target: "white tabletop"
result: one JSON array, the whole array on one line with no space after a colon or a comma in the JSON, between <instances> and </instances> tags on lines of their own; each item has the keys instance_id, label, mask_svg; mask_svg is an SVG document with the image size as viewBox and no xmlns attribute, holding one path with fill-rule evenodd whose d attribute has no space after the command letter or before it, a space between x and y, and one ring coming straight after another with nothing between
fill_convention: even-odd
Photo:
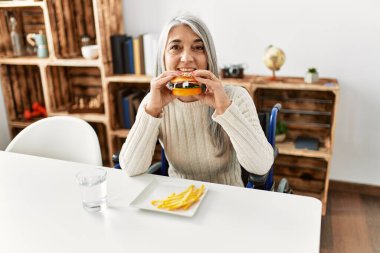
<instances>
[{"instance_id":1,"label":"white tabletop","mask_svg":"<svg viewBox=\"0 0 380 253\"><path fill-rule=\"evenodd\" d=\"M79 189L74 175L81 170L92 166L76 163L37 157L4 152L0 152L0 252L66 252L179 252L276 252L319 252L321 217L321 202L313 198L206 183L208 192L195 215L191 218L140 210L128 205L153 179L173 181L184 181L179 179L149 175L129 177L122 171L108 168L108 176L107 180L109 201L109 207L102 212L92 213L85 211L82 207Z\"/></svg>"}]
</instances>

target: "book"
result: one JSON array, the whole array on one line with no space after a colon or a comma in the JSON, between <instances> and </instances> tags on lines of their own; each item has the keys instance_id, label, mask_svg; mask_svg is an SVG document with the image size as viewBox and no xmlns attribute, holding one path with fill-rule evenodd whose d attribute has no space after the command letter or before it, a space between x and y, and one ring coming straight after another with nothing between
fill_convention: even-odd
<instances>
[{"instance_id":1,"label":"book","mask_svg":"<svg viewBox=\"0 0 380 253\"><path fill-rule=\"evenodd\" d=\"M302 137L300 136L296 138L295 143L295 148L298 149L304 149L315 150L319 150L319 141L317 138L307 137Z\"/></svg>"},{"instance_id":2,"label":"book","mask_svg":"<svg viewBox=\"0 0 380 253\"><path fill-rule=\"evenodd\" d=\"M133 74L135 73L134 65L133 46L133 41L132 37L128 37L128 39L124 42L123 47L124 45L123 50L124 60L125 64L124 73Z\"/></svg>"},{"instance_id":3,"label":"book","mask_svg":"<svg viewBox=\"0 0 380 253\"><path fill-rule=\"evenodd\" d=\"M134 62L134 66L135 74L141 75L141 59L140 48L139 43L140 43L138 38L133 38L133 50Z\"/></svg>"},{"instance_id":4,"label":"book","mask_svg":"<svg viewBox=\"0 0 380 253\"><path fill-rule=\"evenodd\" d=\"M122 100L122 106L123 124L124 128L130 129L132 126L131 114L130 110L132 109L130 105L130 100L129 96L124 96Z\"/></svg>"},{"instance_id":5,"label":"book","mask_svg":"<svg viewBox=\"0 0 380 253\"><path fill-rule=\"evenodd\" d=\"M117 102L118 106L117 109L119 121L122 127L127 129L131 128L135 121L136 115L140 104L142 100L145 96L146 95L145 91L141 90L142 89L128 88L124 88L126 89L121 89L117 94Z\"/></svg>"},{"instance_id":6,"label":"book","mask_svg":"<svg viewBox=\"0 0 380 253\"><path fill-rule=\"evenodd\" d=\"M129 107L129 111L130 115L129 115L132 126L134 124L137 112L140 104L146 93L141 90L135 90L135 91L126 97L128 97Z\"/></svg>"},{"instance_id":7,"label":"book","mask_svg":"<svg viewBox=\"0 0 380 253\"><path fill-rule=\"evenodd\" d=\"M145 59L144 53L143 36L144 35L140 35L139 37L138 35L139 44L140 58L140 62L141 74L145 74L146 73L145 70L145 62L144 57Z\"/></svg>"},{"instance_id":8,"label":"book","mask_svg":"<svg viewBox=\"0 0 380 253\"><path fill-rule=\"evenodd\" d=\"M131 90L131 88L126 88L119 90L117 93L117 101L116 109L118 117L118 121L120 126L121 127L125 128L124 115L124 111L123 98L129 94L130 94Z\"/></svg>"},{"instance_id":9,"label":"book","mask_svg":"<svg viewBox=\"0 0 380 253\"><path fill-rule=\"evenodd\" d=\"M111 43L111 49L113 68L113 73L116 74L122 74L124 73L124 69L123 50L123 43L126 41L127 37L125 34L119 34L115 35L111 35L110 37Z\"/></svg>"},{"instance_id":10,"label":"book","mask_svg":"<svg viewBox=\"0 0 380 253\"><path fill-rule=\"evenodd\" d=\"M144 58L145 67L145 71L146 75L148 75L152 76L154 73L154 69L157 52L157 50L158 38L156 34L149 33L143 35Z\"/></svg>"}]
</instances>

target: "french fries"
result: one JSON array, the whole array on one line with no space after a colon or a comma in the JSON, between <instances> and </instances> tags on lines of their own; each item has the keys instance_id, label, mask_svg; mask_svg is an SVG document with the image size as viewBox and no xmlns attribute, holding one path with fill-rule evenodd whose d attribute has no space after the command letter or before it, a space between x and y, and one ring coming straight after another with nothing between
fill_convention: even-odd
<instances>
[{"instance_id":1,"label":"french fries","mask_svg":"<svg viewBox=\"0 0 380 253\"><path fill-rule=\"evenodd\" d=\"M173 193L170 195L165 199L161 200L155 200L151 201L152 206L153 205L158 207L156 208L171 210L176 210L181 209L185 210L189 209L192 205L198 201L204 192L204 185L200 186L202 187L197 188L193 185L190 185L187 189L182 192L177 194Z\"/></svg>"}]
</instances>

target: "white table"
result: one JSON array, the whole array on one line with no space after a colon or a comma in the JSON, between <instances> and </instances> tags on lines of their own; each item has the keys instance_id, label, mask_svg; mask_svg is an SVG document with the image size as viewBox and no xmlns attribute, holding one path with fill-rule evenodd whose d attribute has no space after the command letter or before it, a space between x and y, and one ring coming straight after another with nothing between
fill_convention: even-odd
<instances>
[{"instance_id":1,"label":"white table","mask_svg":"<svg viewBox=\"0 0 380 253\"><path fill-rule=\"evenodd\" d=\"M82 169L92 166L76 163L4 152L0 152L0 252L8 253L15 252L113 252L199 252L277 252L319 252L321 216L321 202L313 198L254 190L215 184L205 184L209 190L197 212L192 218L182 217L132 208L128 205L156 175L145 175L130 178L122 171L108 168L108 191L110 205L104 212L92 213L85 211L82 207L78 186L75 179L75 174ZM171 181L182 180L164 177L158 179Z\"/></svg>"}]
</instances>

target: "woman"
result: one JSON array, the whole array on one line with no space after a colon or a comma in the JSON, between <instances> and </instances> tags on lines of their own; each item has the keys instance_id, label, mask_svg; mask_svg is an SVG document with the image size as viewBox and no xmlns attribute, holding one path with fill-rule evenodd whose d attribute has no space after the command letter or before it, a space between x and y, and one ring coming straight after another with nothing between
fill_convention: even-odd
<instances>
[{"instance_id":1,"label":"woman","mask_svg":"<svg viewBox=\"0 0 380 253\"><path fill-rule=\"evenodd\" d=\"M146 172L152 160L157 138L164 148L169 165L168 176L239 186L243 186L241 175L241 166L251 173L262 175L268 172L273 162L273 150L266 138L261 128L253 101L246 90L240 87L232 86L223 86L219 77L215 50L213 41L209 31L202 21L192 16L182 15L171 20L163 30L159 40L155 75L151 82L150 92L143 100L139 108L135 123L131 129L120 153L120 165L131 176ZM175 97L167 87L169 81L184 72L189 73L199 82L207 86L205 93L199 95L180 97Z\"/></svg>"}]
</instances>

